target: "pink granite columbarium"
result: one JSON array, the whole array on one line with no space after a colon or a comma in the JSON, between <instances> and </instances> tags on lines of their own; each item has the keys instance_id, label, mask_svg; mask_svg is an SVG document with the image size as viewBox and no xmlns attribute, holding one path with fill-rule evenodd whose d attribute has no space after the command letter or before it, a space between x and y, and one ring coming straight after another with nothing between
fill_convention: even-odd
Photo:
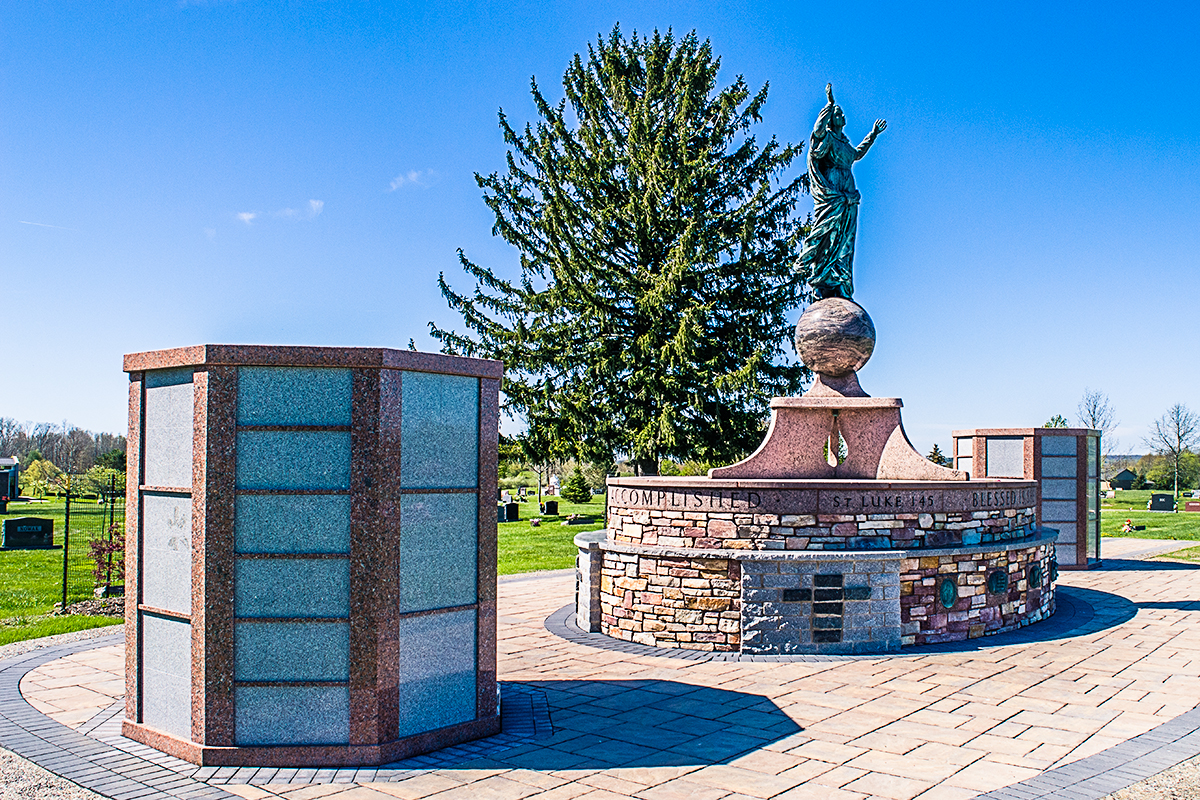
<instances>
[{"instance_id":1,"label":"pink granite columbarium","mask_svg":"<svg viewBox=\"0 0 1200 800\"><path fill-rule=\"evenodd\" d=\"M496 668L496 476L500 363L388 349L205 345L128 355L129 394L125 735L193 763L228 766L330 766L377 765L499 732Z\"/></svg>"},{"instance_id":2,"label":"pink granite columbarium","mask_svg":"<svg viewBox=\"0 0 1200 800\"><path fill-rule=\"evenodd\" d=\"M804 396L773 399L770 427L758 451L739 463L710 470L707 478L645 477L609 479L607 530L579 535L577 625L583 630L651 646L762 655L892 652L906 646L967 639L1015 629L1054 613L1054 534L1036 526L1037 485L1033 480L972 479L968 472L936 466L913 449L902 428L900 399L868 397L856 376L871 354L875 334L869 316L852 301L831 297L810 305L797 324L797 350L818 378Z\"/></svg>"}]
</instances>

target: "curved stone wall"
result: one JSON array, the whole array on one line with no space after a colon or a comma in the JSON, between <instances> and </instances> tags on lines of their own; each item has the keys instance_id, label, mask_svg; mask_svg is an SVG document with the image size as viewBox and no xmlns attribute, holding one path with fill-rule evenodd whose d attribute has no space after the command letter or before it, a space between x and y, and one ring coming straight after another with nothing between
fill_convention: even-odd
<instances>
[{"instance_id":1,"label":"curved stone wall","mask_svg":"<svg viewBox=\"0 0 1200 800\"><path fill-rule=\"evenodd\" d=\"M849 482L797 480L752 482L699 479L626 478L609 481L607 523L615 543L702 549L789 550L857 550L906 549L995 543L1028 537L1035 523L1036 484L1030 481L912 482Z\"/></svg>"},{"instance_id":2,"label":"curved stone wall","mask_svg":"<svg viewBox=\"0 0 1200 800\"><path fill-rule=\"evenodd\" d=\"M1053 614L1053 533L1036 528L1033 512L1037 484L1029 481L913 482L791 480L752 482L665 478L611 480L608 497L608 531L580 535L578 618L581 627L620 639L660 647L753 654L862 653L894 651L907 646L971 638L1007 631Z\"/></svg>"}]
</instances>

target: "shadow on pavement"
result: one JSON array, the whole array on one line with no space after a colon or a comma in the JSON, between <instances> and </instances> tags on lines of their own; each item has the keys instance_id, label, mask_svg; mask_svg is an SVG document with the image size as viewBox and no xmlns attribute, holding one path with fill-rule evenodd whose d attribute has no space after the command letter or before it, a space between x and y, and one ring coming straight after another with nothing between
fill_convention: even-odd
<instances>
[{"instance_id":1,"label":"shadow on pavement","mask_svg":"<svg viewBox=\"0 0 1200 800\"><path fill-rule=\"evenodd\" d=\"M1098 569L1102 571L1135 571L1188 570L1200 569L1200 564L1175 561L1119 559L1106 558L1103 559L1103 565Z\"/></svg>"},{"instance_id":2,"label":"shadow on pavement","mask_svg":"<svg viewBox=\"0 0 1200 800\"><path fill-rule=\"evenodd\" d=\"M545 770L708 765L722 763L803 730L767 697L743 692L697 686L669 680L606 680L552 681L522 681L525 688L545 693L554 730L552 735L486 758L459 764L456 768L484 768L490 765Z\"/></svg>"}]
</instances>

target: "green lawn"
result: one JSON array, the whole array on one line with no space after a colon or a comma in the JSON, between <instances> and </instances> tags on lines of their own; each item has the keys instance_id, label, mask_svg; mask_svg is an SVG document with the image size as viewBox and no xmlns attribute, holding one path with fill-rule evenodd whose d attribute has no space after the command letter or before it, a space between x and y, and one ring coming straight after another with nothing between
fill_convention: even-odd
<instances>
[{"instance_id":1,"label":"green lawn","mask_svg":"<svg viewBox=\"0 0 1200 800\"><path fill-rule=\"evenodd\" d=\"M63 550L0 550L0 644L119 623L121 618L76 616L57 617L49 616L55 604L61 601ZM45 503L9 503L7 515L0 515L0 519L28 516L55 519L55 544L60 544L64 520L64 501L53 499ZM73 518L76 506L72 503Z\"/></svg>"},{"instance_id":2,"label":"green lawn","mask_svg":"<svg viewBox=\"0 0 1200 800\"><path fill-rule=\"evenodd\" d=\"M1157 556L1154 558L1169 560L1195 562L1200 562L1200 546L1194 546Z\"/></svg>"},{"instance_id":3,"label":"green lawn","mask_svg":"<svg viewBox=\"0 0 1200 800\"><path fill-rule=\"evenodd\" d=\"M1145 510L1151 494L1160 492L1148 490L1127 490L1116 493L1116 498L1101 500L1101 532L1103 536L1134 536L1140 538L1194 540L1200 540L1200 513L1190 512L1150 512ZM1137 531L1131 534L1120 531L1127 518L1136 526L1145 526L1145 530ZM1178 502L1180 509L1188 498L1181 497Z\"/></svg>"},{"instance_id":4,"label":"green lawn","mask_svg":"<svg viewBox=\"0 0 1200 800\"><path fill-rule=\"evenodd\" d=\"M573 537L580 532L597 530L604 527L604 495L596 495L589 504L572 504L557 498L545 498L559 501L559 516L539 516L536 495L521 505L520 520L516 522L504 522L498 524L498 574L506 575L541 570L563 569L574 566L577 549L573 543ZM589 517L593 520L587 524L561 525L569 514L579 514ZM530 517L540 517L541 523L536 527L532 527Z\"/></svg>"}]
</instances>

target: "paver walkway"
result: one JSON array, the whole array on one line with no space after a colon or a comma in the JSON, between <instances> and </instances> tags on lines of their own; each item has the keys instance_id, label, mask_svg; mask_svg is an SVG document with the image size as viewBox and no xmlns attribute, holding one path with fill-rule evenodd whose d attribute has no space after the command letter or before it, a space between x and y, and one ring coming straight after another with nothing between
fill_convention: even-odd
<instances>
[{"instance_id":1,"label":"paver walkway","mask_svg":"<svg viewBox=\"0 0 1200 800\"><path fill-rule=\"evenodd\" d=\"M565 638L547 628L547 619L571 599L575 581L569 572L503 579L500 586L500 675L505 687L506 731L502 736L375 770L201 769L164 757L155 761L189 782L160 796L195 793L196 781L247 798L358 800L425 797L560 800L742 800L746 798L845 800L872 798L935 800L974 797L1098 797L1200 752L1200 640L1200 566L1138 560L1178 544L1105 539L1105 570L1061 574L1064 604L1078 611L1075 631L1033 626L1020 633L1021 642L996 646L980 639L955 649L888 656L757 662L683 659L644 648L634 653L592 646L582 637ZM51 719L142 759L149 754L119 736L124 646L115 642L56 659L23 673L22 697ZM111 796L155 797L155 787L125 788Z\"/></svg>"}]
</instances>

